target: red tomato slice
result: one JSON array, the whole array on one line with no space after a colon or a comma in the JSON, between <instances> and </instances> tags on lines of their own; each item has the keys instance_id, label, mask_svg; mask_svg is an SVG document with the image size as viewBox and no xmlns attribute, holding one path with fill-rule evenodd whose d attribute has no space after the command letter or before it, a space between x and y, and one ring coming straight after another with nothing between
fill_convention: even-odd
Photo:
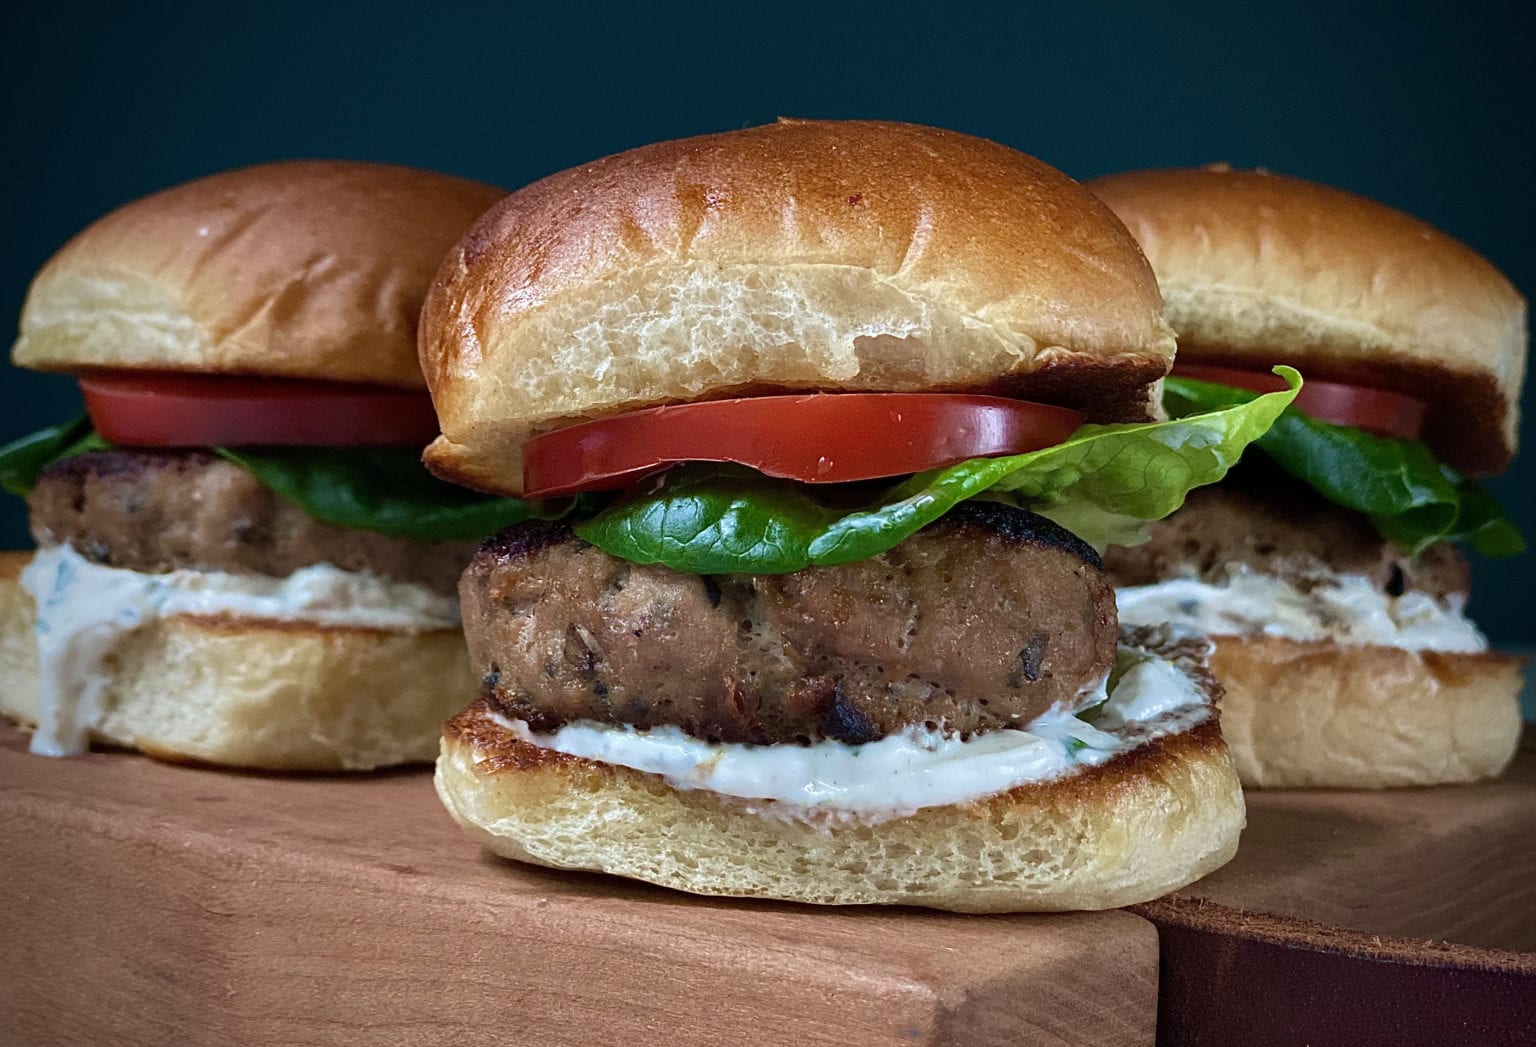
<instances>
[{"instance_id":1,"label":"red tomato slice","mask_svg":"<svg viewBox=\"0 0 1536 1047\"><path fill-rule=\"evenodd\" d=\"M102 436L113 443L143 447L248 446L255 445L354 446L424 446L439 432L430 397L424 392L318 381L128 372L107 372L82 375L79 382L94 426Z\"/></svg>"},{"instance_id":2,"label":"red tomato slice","mask_svg":"<svg viewBox=\"0 0 1536 1047\"><path fill-rule=\"evenodd\" d=\"M1082 415L1070 409L990 396L928 393L846 393L769 396L708 401L647 409L576 425L537 436L524 446L524 493L530 498L621 488L661 467L685 461L729 462L749 466L767 475L814 483L837 483L906 475L976 457L1021 453L1061 443L1083 423Z\"/></svg>"},{"instance_id":3,"label":"red tomato slice","mask_svg":"<svg viewBox=\"0 0 1536 1047\"><path fill-rule=\"evenodd\" d=\"M1362 386L1306 378L1293 406L1306 415L1330 423L1361 428L1381 435L1409 439L1419 439L1428 406L1422 401L1403 394ZM1173 375L1261 392L1269 392L1286 389L1286 381L1272 373L1217 366L1175 362Z\"/></svg>"}]
</instances>

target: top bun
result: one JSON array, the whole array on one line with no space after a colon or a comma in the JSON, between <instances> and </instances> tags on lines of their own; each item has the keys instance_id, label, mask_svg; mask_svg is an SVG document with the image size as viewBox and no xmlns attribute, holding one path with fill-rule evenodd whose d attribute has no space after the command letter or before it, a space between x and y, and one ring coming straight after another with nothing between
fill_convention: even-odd
<instances>
[{"instance_id":1,"label":"top bun","mask_svg":"<svg viewBox=\"0 0 1536 1047\"><path fill-rule=\"evenodd\" d=\"M1182 360L1267 369L1277 363L1295 364L1305 376L1401 391L1429 402L1424 438L1443 460L1469 473L1490 473L1506 467L1516 452L1518 408L1527 344L1527 302L1487 259L1427 224L1382 204L1336 189L1262 171L1235 171L1217 164L1207 168L1131 172L1088 183L1136 235L1158 275Z\"/></svg>"},{"instance_id":2,"label":"top bun","mask_svg":"<svg viewBox=\"0 0 1536 1047\"><path fill-rule=\"evenodd\" d=\"M416 323L427 286L448 248L504 192L486 184L398 166L349 162L306 161L269 164L213 175L136 200L93 223L62 248L37 275L26 298L13 359L20 366L59 371L108 368L343 380L416 388L423 386L415 346Z\"/></svg>"},{"instance_id":3,"label":"top bun","mask_svg":"<svg viewBox=\"0 0 1536 1047\"><path fill-rule=\"evenodd\" d=\"M1147 418L1150 384L1167 372L1174 348L1152 272L1124 227L1091 194L1053 168L1004 146L961 134L900 123L783 120L777 124L647 146L553 175L510 196L480 220L445 260L424 306L420 353L444 433L426 452L433 472L483 490L515 494L521 490L521 445L530 435L578 421L662 403L799 390L983 390L1077 406L1099 421Z\"/></svg>"}]
</instances>

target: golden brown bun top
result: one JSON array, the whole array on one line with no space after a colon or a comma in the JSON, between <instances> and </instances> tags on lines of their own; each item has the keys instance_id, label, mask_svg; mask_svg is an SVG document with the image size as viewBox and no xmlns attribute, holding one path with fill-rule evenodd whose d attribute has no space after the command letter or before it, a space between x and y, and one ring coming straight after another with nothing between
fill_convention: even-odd
<instances>
[{"instance_id":1,"label":"golden brown bun top","mask_svg":"<svg viewBox=\"0 0 1536 1047\"><path fill-rule=\"evenodd\" d=\"M793 390L988 390L1082 406L1101 419L1146 417L1148 385L1166 372L1173 351L1154 277L1129 234L1103 205L1063 173L1012 149L967 135L907 124L786 120L772 125L650 145L555 174L508 197L478 223L444 261L424 308L420 353L444 433L427 454L438 473L489 490L515 492L520 486L520 447L528 435L576 421L660 403Z\"/></svg>"},{"instance_id":2,"label":"golden brown bun top","mask_svg":"<svg viewBox=\"0 0 1536 1047\"><path fill-rule=\"evenodd\" d=\"M100 219L75 236L40 271L29 290L12 359L19 365L54 371L115 368L363 381L403 387L422 387L415 342L417 320L425 291L444 254L477 217L505 194L490 185L406 167L341 161L300 161L269 164L216 174L135 200Z\"/></svg>"},{"instance_id":3,"label":"golden brown bun top","mask_svg":"<svg viewBox=\"0 0 1536 1047\"><path fill-rule=\"evenodd\" d=\"M1142 171L1112 176L1087 183L1134 232L1157 273L1182 360L1268 369L1274 363L1295 364L1305 376L1402 391L1429 402L1425 439L1449 464L1477 474L1505 468L1516 451L1519 401L1527 349L1526 300L1490 262L1460 242L1412 216L1354 194L1286 176L1214 165L1208 168Z\"/></svg>"}]
</instances>

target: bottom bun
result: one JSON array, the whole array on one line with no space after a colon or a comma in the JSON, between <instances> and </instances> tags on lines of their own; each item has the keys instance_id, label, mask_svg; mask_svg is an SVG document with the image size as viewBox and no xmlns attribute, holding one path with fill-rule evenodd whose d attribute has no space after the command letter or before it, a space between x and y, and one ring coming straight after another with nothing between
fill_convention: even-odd
<instances>
[{"instance_id":1,"label":"bottom bun","mask_svg":"<svg viewBox=\"0 0 1536 1047\"><path fill-rule=\"evenodd\" d=\"M822 904L908 904L965 912L1050 911L1109 908L1152 899L1197 879L1231 859L1246 817L1240 787L1213 717L1182 733L1161 736L1106 764L1042 784L1023 786L973 803L933 807L879 821L812 821L763 813L745 802L703 789L677 789L656 775L558 753L517 739L480 701L447 725L435 781L444 804L471 837L498 855L550 867L607 872L699 894L758 897Z\"/></svg>"},{"instance_id":2,"label":"bottom bun","mask_svg":"<svg viewBox=\"0 0 1536 1047\"><path fill-rule=\"evenodd\" d=\"M1521 659L1495 653L1445 653L1380 646L1350 646L1267 637L1217 637L1210 671L1223 683L1222 729L1245 787L1383 788L1468 782L1499 775L1513 759L1520 733Z\"/></svg>"},{"instance_id":3,"label":"bottom bun","mask_svg":"<svg viewBox=\"0 0 1536 1047\"><path fill-rule=\"evenodd\" d=\"M101 718L92 734L96 740L136 749L158 757L268 770L361 770L433 759L444 720L462 707L463 695L475 685L460 631L447 629L416 633L219 617L177 616L152 620L115 647L107 663L112 677ZM36 605L17 580L31 553L0 553L0 712L28 726L36 726L39 710L39 665L35 639Z\"/></svg>"}]
</instances>

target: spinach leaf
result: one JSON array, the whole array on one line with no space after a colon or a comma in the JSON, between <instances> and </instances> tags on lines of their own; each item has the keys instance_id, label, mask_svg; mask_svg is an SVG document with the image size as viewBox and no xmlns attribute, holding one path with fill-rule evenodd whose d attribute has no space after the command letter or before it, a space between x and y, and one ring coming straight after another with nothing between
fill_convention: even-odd
<instances>
[{"instance_id":1,"label":"spinach leaf","mask_svg":"<svg viewBox=\"0 0 1536 1047\"><path fill-rule=\"evenodd\" d=\"M280 496L300 506L313 518L340 526L422 541L478 540L503 527L531 518L555 519L570 511L572 500L537 502L483 495L439 480L427 471L415 449L373 448L213 448L219 455L243 467Z\"/></svg>"},{"instance_id":2,"label":"spinach leaf","mask_svg":"<svg viewBox=\"0 0 1536 1047\"><path fill-rule=\"evenodd\" d=\"M265 447L211 450L252 473L260 482L317 519L340 526L422 541L478 540L503 527L529 518L556 519L574 510L576 500L537 502L483 495L436 479L425 469L416 450L393 448L346 448ZM30 493L41 473L53 463L91 451L114 447L94 431L84 415L72 422L39 430L0 448L0 487L22 497Z\"/></svg>"},{"instance_id":3,"label":"spinach leaf","mask_svg":"<svg viewBox=\"0 0 1536 1047\"><path fill-rule=\"evenodd\" d=\"M827 504L811 485L769 480L749 471L691 464L673 469L648 489L615 504L575 528L580 537L621 558L698 573L787 573L808 566L853 563L891 548L962 501L976 496L1002 499L1060 521L1093 545L1126 540L1131 522L1156 519L1178 509L1189 489L1221 479L1250 442L1260 437L1293 399L1301 379L1292 369L1280 368L1292 388L1168 422L1084 426L1064 443L1022 455L970 460L913 476L853 512Z\"/></svg>"},{"instance_id":4,"label":"spinach leaf","mask_svg":"<svg viewBox=\"0 0 1536 1047\"><path fill-rule=\"evenodd\" d=\"M83 415L71 422L46 428L20 438L0 448L0 487L13 494L23 497L29 494L43 471L57 461L91 451L111 447L92 428L88 418Z\"/></svg>"},{"instance_id":5,"label":"spinach leaf","mask_svg":"<svg viewBox=\"0 0 1536 1047\"><path fill-rule=\"evenodd\" d=\"M1368 515L1382 535L1413 555L1440 541L1464 539L1485 556L1512 555L1524 550L1523 538L1488 490L1439 462L1421 441L1381 436L1354 427L1331 424L1288 409L1256 445L1282 468L1334 503ZM1174 416L1246 402L1259 394L1183 377L1165 381L1164 404Z\"/></svg>"}]
</instances>

